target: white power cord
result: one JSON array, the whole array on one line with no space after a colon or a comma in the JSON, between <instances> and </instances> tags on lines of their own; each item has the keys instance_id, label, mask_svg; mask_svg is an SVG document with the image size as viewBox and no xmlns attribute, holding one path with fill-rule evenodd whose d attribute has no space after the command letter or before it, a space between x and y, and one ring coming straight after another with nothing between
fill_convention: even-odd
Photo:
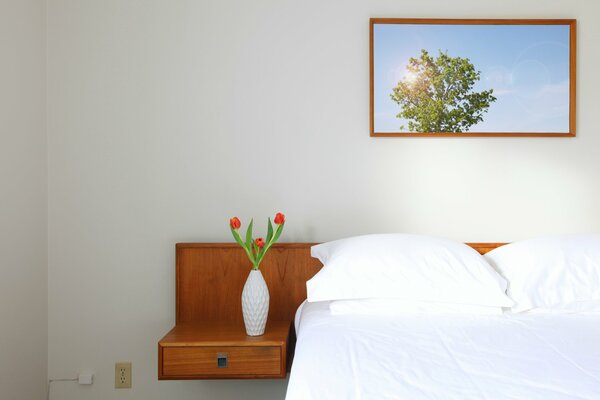
<instances>
[{"instance_id":1,"label":"white power cord","mask_svg":"<svg viewBox=\"0 0 600 400\"><path fill-rule=\"evenodd\" d=\"M93 382L93 374L91 373L80 373L77 378L68 379L50 379L48 380L47 391L47 400L51 400L50 399L51 384L54 382L73 382L73 381L77 382L81 385L91 385Z\"/></svg>"}]
</instances>

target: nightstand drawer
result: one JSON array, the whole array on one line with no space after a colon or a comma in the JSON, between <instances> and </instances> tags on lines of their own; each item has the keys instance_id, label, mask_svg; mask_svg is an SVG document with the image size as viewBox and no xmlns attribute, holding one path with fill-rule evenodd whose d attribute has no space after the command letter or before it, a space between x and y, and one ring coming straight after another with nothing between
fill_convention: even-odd
<instances>
[{"instance_id":1,"label":"nightstand drawer","mask_svg":"<svg viewBox=\"0 0 600 400\"><path fill-rule=\"evenodd\" d=\"M271 375L276 376L281 375L282 368L281 347L277 346L188 346L184 347L166 347L162 349L163 374L165 377L174 376L182 377L189 376L218 377L234 375Z\"/></svg>"}]
</instances>

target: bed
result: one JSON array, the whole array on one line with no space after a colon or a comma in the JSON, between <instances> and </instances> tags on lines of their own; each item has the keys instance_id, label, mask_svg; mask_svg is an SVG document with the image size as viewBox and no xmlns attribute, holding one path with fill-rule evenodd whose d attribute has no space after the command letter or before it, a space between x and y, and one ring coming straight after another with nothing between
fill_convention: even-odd
<instances>
[{"instance_id":1,"label":"bed","mask_svg":"<svg viewBox=\"0 0 600 400\"><path fill-rule=\"evenodd\" d=\"M396 234L349 238L313 247L312 252L325 266L307 283L308 300L297 309L295 321L297 340L286 400L421 400L438 399L533 400L600 399L600 235L553 237L515 243L494 250L483 257L466 246L434 238ZM451 305L454 300L472 304L467 308L462 304L449 312L429 304ZM334 312L346 303L349 313ZM410 305L414 298L414 304L427 304L423 309ZM409 302L408 310L396 310ZM491 249L478 249L482 255Z\"/></svg>"},{"instance_id":2,"label":"bed","mask_svg":"<svg viewBox=\"0 0 600 400\"><path fill-rule=\"evenodd\" d=\"M577 314L557 315L547 314L483 315L451 315L361 316L331 315L328 302L304 303L296 314L297 343L287 393L286 400L394 399L398 400L449 399L522 399L533 400L600 399L600 314Z\"/></svg>"}]
</instances>

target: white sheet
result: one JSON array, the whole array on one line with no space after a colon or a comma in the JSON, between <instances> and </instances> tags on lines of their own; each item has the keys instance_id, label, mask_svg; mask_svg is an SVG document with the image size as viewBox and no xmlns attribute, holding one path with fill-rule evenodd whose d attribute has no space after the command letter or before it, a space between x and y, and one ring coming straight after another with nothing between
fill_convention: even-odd
<instances>
[{"instance_id":1,"label":"white sheet","mask_svg":"<svg viewBox=\"0 0 600 400\"><path fill-rule=\"evenodd\" d=\"M456 400L517 400L600 399L600 314L573 314L569 315L521 314L494 316L433 316L331 316L327 302L304 304L301 312L296 349L286 400L368 400L372 399L417 400L425 399Z\"/></svg>"}]
</instances>

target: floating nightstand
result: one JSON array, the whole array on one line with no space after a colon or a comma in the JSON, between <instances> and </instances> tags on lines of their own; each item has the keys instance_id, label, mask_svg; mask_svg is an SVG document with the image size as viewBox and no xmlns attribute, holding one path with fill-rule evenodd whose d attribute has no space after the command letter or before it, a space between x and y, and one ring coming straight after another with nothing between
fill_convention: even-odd
<instances>
[{"instance_id":1,"label":"floating nightstand","mask_svg":"<svg viewBox=\"0 0 600 400\"><path fill-rule=\"evenodd\" d=\"M176 325L159 343L159 379L241 379L264 378L286 378L287 353L289 338L290 322L275 322L268 323L264 335L255 337L247 336L243 325L237 325L215 322L209 322L202 324L192 324Z\"/></svg>"},{"instance_id":2,"label":"floating nightstand","mask_svg":"<svg viewBox=\"0 0 600 400\"><path fill-rule=\"evenodd\" d=\"M261 269L270 292L270 302L268 322L264 334L260 336L247 336L242 317L241 300L242 289L248 274L248 262L244 250L235 243L181 243L176 245L176 325L158 344L158 379L163 380L192 379L285 379L293 353L295 338L292 321L297 308L306 297L306 282L321 268L321 264L310 256L310 243L275 244L264 258Z\"/></svg>"}]
</instances>

